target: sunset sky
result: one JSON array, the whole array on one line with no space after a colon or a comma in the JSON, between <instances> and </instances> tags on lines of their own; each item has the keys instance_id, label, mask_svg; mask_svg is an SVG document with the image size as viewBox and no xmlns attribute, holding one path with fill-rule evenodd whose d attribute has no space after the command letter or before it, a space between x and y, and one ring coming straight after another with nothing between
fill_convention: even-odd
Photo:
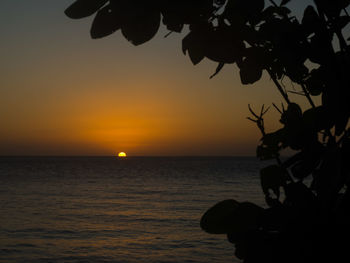
<instances>
[{"instance_id":1,"label":"sunset sky","mask_svg":"<svg viewBox=\"0 0 350 263\"><path fill-rule=\"evenodd\" d=\"M209 76L215 71L216 63L205 61L194 67L181 51L181 41L184 35L174 34L164 38L167 31L163 28L153 40L141 46L135 47L121 36L120 31L102 40L90 40L89 30L93 17L81 20L71 20L64 15L64 10L74 1L70 0L1 0L0 17L1 46L0 55L0 155L114 155L123 150L130 156L181 155L253 155L260 136L258 129L245 118L249 115L247 103L258 109L263 104L269 105L273 102L280 104L282 100L268 77L254 85L244 86L240 84L239 73L236 67L228 64L216 78L209 80ZM278 116L275 110L271 110L266 123L268 132L277 129ZM290 88L290 82L286 79L285 85ZM297 4L306 1L298 0Z\"/></svg>"}]
</instances>

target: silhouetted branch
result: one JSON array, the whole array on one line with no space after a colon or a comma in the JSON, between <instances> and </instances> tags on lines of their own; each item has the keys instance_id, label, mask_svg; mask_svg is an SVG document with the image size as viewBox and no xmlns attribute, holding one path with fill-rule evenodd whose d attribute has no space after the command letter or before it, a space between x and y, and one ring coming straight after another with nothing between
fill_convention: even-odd
<instances>
[{"instance_id":1,"label":"silhouetted branch","mask_svg":"<svg viewBox=\"0 0 350 263\"><path fill-rule=\"evenodd\" d=\"M304 84L301 84L302 89L311 106L314 108L315 108L315 105L311 97Z\"/></svg>"},{"instance_id":2,"label":"silhouetted branch","mask_svg":"<svg viewBox=\"0 0 350 263\"><path fill-rule=\"evenodd\" d=\"M247 119L257 124L257 125L263 136L266 134L265 131L264 124L264 120L263 116L267 113L270 108L269 106L265 111L264 105L263 104L260 113L260 115L256 114L252 108L251 108L250 104L248 104L248 108L251 113L255 119L250 117L247 117Z\"/></svg>"},{"instance_id":3,"label":"silhouetted branch","mask_svg":"<svg viewBox=\"0 0 350 263\"><path fill-rule=\"evenodd\" d=\"M284 91L282 87L273 74L269 69L268 72L270 76L277 88L280 93L287 103L288 104L290 104L291 103L288 96Z\"/></svg>"},{"instance_id":4,"label":"silhouetted branch","mask_svg":"<svg viewBox=\"0 0 350 263\"><path fill-rule=\"evenodd\" d=\"M272 103L272 104L277 111L281 114L284 113L274 104L276 103Z\"/></svg>"},{"instance_id":5,"label":"silhouetted branch","mask_svg":"<svg viewBox=\"0 0 350 263\"><path fill-rule=\"evenodd\" d=\"M269 0L270 2L273 6L278 7L278 6L273 0Z\"/></svg>"},{"instance_id":6,"label":"silhouetted branch","mask_svg":"<svg viewBox=\"0 0 350 263\"><path fill-rule=\"evenodd\" d=\"M166 38L172 34L174 32L172 31L169 32L163 37Z\"/></svg>"}]
</instances>

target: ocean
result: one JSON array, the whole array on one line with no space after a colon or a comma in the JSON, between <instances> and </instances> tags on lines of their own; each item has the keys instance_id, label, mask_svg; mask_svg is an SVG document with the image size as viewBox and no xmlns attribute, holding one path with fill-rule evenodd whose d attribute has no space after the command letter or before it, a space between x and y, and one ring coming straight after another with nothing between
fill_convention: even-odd
<instances>
[{"instance_id":1,"label":"ocean","mask_svg":"<svg viewBox=\"0 0 350 263\"><path fill-rule=\"evenodd\" d=\"M142 262L152 263L199 262L239 262L234 255L234 247L227 240L225 235L210 235L201 230L199 224L202 214L214 204L225 199L235 199L239 201L252 201L261 206L265 206L259 180L259 169L267 164L251 157L130 157L123 159L112 157L0 157L0 262L66 262L70 263L105 262L127 263Z\"/></svg>"}]
</instances>

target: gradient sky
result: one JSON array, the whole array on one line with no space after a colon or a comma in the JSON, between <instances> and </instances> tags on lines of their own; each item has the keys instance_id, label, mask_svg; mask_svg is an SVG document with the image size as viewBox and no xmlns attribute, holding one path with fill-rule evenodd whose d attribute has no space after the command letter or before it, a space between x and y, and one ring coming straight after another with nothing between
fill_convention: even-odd
<instances>
[{"instance_id":1,"label":"gradient sky","mask_svg":"<svg viewBox=\"0 0 350 263\"><path fill-rule=\"evenodd\" d=\"M167 38L162 37L167 33L163 28L152 41L136 48L124 39L120 32L101 40L91 40L89 34L92 18L80 20L71 20L62 13L74 1L70 0L1 0L0 19L1 44L0 59L0 155L113 155L122 150L131 155L254 155L260 135L255 125L245 119L249 114L247 107L248 102L258 109L263 104L269 105L273 102L279 104L282 100L267 76L254 85L242 86L236 66L229 65L215 78L209 81L209 76L215 71L216 63L205 61L194 67L181 51L181 40L184 35L173 34ZM266 122L267 130L272 131L278 127L278 115L272 109ZM295 1L296 6L306 1ZM286 80L285 86L290 86L290 82Z\"/></svg>"}]
</instances>

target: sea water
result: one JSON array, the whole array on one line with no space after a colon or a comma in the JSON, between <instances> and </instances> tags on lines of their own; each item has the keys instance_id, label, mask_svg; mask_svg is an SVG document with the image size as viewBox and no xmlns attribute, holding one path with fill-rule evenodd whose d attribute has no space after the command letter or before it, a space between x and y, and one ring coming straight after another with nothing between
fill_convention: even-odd
<instances>
[{"instance_id":1,"label":"sea water","mask_svg":"<svg viewBox=\"0 0 350 263\"><path fill-rule=\"evenodd\" d=\"M210 235L201 230L199 224L201 217L206 210L219 201L226 199L235 199L239 201L251 201L264 207L263 197L259 180L259 169L266 164L252 157L135 157L120 159L113 157L0 157L0 262L142 262L240 262L234 256L234 246L228 242L225 235Z\"/></svg>"}]
</instances>

